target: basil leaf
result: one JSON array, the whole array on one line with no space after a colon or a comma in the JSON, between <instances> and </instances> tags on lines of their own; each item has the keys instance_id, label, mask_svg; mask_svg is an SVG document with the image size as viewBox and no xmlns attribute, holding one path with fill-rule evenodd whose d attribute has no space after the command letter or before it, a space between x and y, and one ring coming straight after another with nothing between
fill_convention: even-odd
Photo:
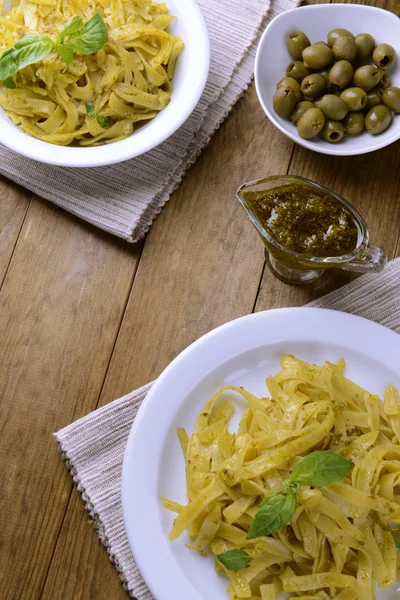
<instances>
[{"instance_id":1,"label":"basil leaf","mask_svg":"<svg viewBox=\"0 0 400 600\"><path fill-rule=\"evenodd\" d=\"M253 539L262 536L267 536L278 530L289 522L295 514L297 503L295 494L291 493L284 493L280 492L270 494L263 500L245 539Z\"/></svg>"},{"instance_id":2,"label":"basil leaf","mask_svg":"<svg viewBox=\"0 0 400 600\"><path fill-rule=\"evenodd\" d=\"M396 548L400 548L400 540L395 540L395 544Z\"/></svg>"},{"instance_id":3,"label":"basil leaf","mask_svg":"<svg viewBox=\"0 0 400 600\"><path fill-rule=\"evenodd\" d=\"M109 123L107 118L101 115L97 117L97 120L100 126L105 129L109 127Z\"/></svg>"},{"instance_id":4,"label":"basil leaf","mask_svg":"<svg viewBox=\"0 0 400 600\"><path fill-rule=\"evenodd\" d=\"M62 44L64 43L65 38L80 31L83 25L82 17L76 16L71 19L67 23L61 32L57 41L57 43Z\"/></svg>"},{"instance_id":5,"label":"basil leaf","mask_svg":"<svg viewBox=\"0 0 400 600\"><path fill-rule=\"evenodd\" d=\"M64 44L76 52L83 54L91 54L96 52L102 48L106 43L108 39L108 31L100 14L97 13L85 24L81 30L70 35Z\"/></svg>"},{"instance_id":6,"label":"basil leaf","mask_svg":"<svg viewBox=\"0 0 400 600\"><path fill-rule=\"evenodd\" d=\"M11 77L10 77L3 81L0 81L0 86L2 86L9 89L14 89L16 88L16 84L13 78Z\"/></svg>"},{"instance_id":7,"label":"basil leaf","mask_svg":"<svg viewBox=\"0 0 400 600\"><path fill-rule=\"evenodd\" d=\"M229 570L238 570L245 569L248 565L248 560L249 556L245 551L237 549L233 549L235 550L230 550L218 555L217 554L217 559Z\"/></svg>"},{"instance_id":8,"label":"basil leaf","mask_svg":"<svg viewBox=\"0 0 400 600\"><path fill-rule=\"evenodd\" d=\"M327 486L338 482L352 471L354 464L350 461L331 451L317 451L301 459L296 465L293 470L289 481L295 482L302 485L319 486Z\"/></svg>"},{"instance_id":9,"label":"basil leaf","mask_svg":"<svg viewBox=\"0 0 400 600\"><path fill-rule=\"evenodd\" d=\"M49 38L45 36L33 35L27 35L14 45L15 46L5 51L0 59L0 80L5 81L27 66L39 62L48 56L54 47L53 41Z\"/></svg>"},{"instance_id":10,"label":"basil leaf","mask_svg":"<svg viewBox=\"0 0 400 600\"><path fill-rule=\"evenodd\" d=\"M86 111L88 116L94 116L95 114L94 101L89 101L87 102L86 103Z\"/></svg>"},{"instance_id":11,"label":"basil leaf","mask_svg":"<svg viewBox=\"0 0 400 600\"><path fill-rule=\"evenodd\" d=\"M74 58L74 51L70 48L62 44L58 43L57 42L56 48L59 54L62 59L66 64L68 66L73 62Z\"/></svg>"}]
</instances>

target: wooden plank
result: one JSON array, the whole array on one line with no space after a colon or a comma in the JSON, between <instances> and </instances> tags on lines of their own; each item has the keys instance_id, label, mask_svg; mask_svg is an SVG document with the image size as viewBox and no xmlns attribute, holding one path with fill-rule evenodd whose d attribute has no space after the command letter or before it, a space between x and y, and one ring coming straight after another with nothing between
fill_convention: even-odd
<instances>
[{"instance_id":1,"label":"wooden plank","mask_svg":"<svg viewBox=\"0 0 400 600\"><path fill-rule=\"evenodd\" d=\"M2 525L0 533L0 597L9 600L31 600L39 597L71 488L71 480L60 458L52 433L95 407L127 300L140 248L133 248L81 222L55 207L38 199L34 199L28 212L0 298L1 329L0 338L0 381L1 415L0 458L2 465ZM62 598L62 589L53 598Z\"/></svg>"},{"instance_id":2,"label":"wooden plank","mask_svg":"<svg viewBox=\"0 0 400 600\"><path fill-rule=\"evenodd\" d=\"M371 6L375 6L379 8L385 8L386 0L331 0L331 4L337 3L358 4L366 5ZM356 34L360 32L354 32ZM346 27L345 24L344 27Z\"/></svg>"},{"instance_id":3,"label":"wooden plank","mask_svg":"<svg viewBox=\"0 0 400 600\"><path fill-rule=\"evenodd\" d=\"M385 8L390 11L394 13L399 16L400 16L400 4L399 0L386 0L386 3Z\"/></svg>"},{"instance_id":4,"label":"wooden plank","mask_svg":"<svg viewBox=\"0 0 400 600\"><path fill-rule=\"evenodd\" d=\"M287 169L293 145L270 124L259 106L253 86L250 88L188 174L181 186L154 225L148 237L101 398L101 404L107 403L156 377L179 352L197 338L217 325L252 311L264 262L263 251L255 231L245 217L244 212L234 196L236 188L243 182L264 175L271 175ZM105 568L106 554L99 546L92 530L85 521L82 502L75 495L62 528L43 594L43 600L53 600L62 589L65 598L107 600L120 597L115 591L116 574ZM92 557L87 564L80 560L81 554ZM79 588L75 583L79 564Z\"/></svg>"},{"instance_id":5,"label":"wooden plank","mask_svg":"<svg viewBox=\"0 0 400 600\"><path fill-rule=\"evenodd\" d=\"M27 211L32 194L12 182L0 176L0 289L1 289L20 231Z\"/></svg>"}]
</instances>

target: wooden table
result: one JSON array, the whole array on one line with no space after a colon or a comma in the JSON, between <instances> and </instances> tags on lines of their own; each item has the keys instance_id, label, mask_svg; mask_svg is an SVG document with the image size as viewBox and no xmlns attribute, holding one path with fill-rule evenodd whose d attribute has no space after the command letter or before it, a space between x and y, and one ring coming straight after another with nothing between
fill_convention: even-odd
<instances>
[{"instance_id":1,"label":"wooden table","mask_svg":"<svg viewBox=\"0 0 400 600\"><path fill-rule=\"evenodd\" d=\"M368 222L373 242L384 247L390 259L400 255L400 143L373 154L350 158L322 156L294 145L271 125L261 110L252 86L240 101L191 170L143 242L133 246L101 232L4 179L0 183L0 458L1 464L0 597L5 600L115 600L127 597L107 556L90 525L82 503L61 460L51 433L156 377L177 354L198 337L217 326L239 316L270 308L301 305L345 283L347 277L337 271L312 288L295 288L279 282L265 267L263 247L233 193L241 182L263 176L290 173L306 176L332 188L353 202ZM399 0L379 0L368 3L400 12Z\"/></svg>"}]
</instances>

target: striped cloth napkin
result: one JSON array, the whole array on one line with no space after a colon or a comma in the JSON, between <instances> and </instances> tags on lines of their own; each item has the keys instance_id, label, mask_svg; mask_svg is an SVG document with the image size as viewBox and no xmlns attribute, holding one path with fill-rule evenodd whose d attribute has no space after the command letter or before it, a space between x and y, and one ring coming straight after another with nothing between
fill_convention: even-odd
<instances>
[{"instance_id":1,"label":"striped cloth napkin","mask_svg":"<svg viewBox=\"0 0 400 600\"><path fill-rule=\"evenodd\" d=\"M63 458L84 501L92 519L97 533L116 568L124 587L131 597L140 600L152 600L152 596L142 578L135 564L128 542L123 524L121 500L121 472L126 443L133 422L140 406L152 385L148 385L121 398L77 421L55 434ZM314 307L338 310L358 315L379 323L395 331L400 334L400 257L388 264L381 274L368 274L308 305Z\"/></svg>"},{"instance_id":2,"label":"striped cloth napkin","mask_svg":"<svg viewBox=\"0 0 400 600\"><path fill-rule=\"evenodd\" d=\"M198 0L207 24L211 43L211 63L209 79L202 97L193 113L181 128L165 142L149 153L126 162L108 167L85 169L74 169L45 165L20 156L0 145L0 173L63 208L100 228L134 243L145 235L152 223L181 181L184 174L210 140L212 135L226 117L234 104L251 81L256 47L265 24L279 13L297 6L300 0Z\"/></svg>"}]
</instances>

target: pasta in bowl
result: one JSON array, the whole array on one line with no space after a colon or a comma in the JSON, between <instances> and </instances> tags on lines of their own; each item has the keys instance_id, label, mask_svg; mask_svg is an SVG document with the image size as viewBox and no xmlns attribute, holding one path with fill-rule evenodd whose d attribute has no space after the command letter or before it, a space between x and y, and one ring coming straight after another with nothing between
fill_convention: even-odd
<instances>
[{"instance_id":1,"label":"pasta in bowl","mask_svg":"<svg viewBox=\"0 0 400 600\"><path fill-rule=\"evenodd\" d=\"M314 600L334 598L338 600L374 600L376 583L382 588L392 587L398 577L396 546L400 547L397 527L400 522L399 478L400 474L400 397L394 384L387 387L383 401L344 377L344 361L316 366L287 355L282 358L280 373L267 379L269 398L260 398L240 387L224 387L210 399L198 416L191 436L182 429L178 430L186 466L186 485L188 502L186 506L163 498L164 507L177 513L170 535L172 541L186 530L191 537L190 549L204 555L210 552L216 556L216 570L229 579L227 590L230 599L277 600L283 590L292 599ZM247 405L236 432L230 432L228 426L235 409L223 394L227 392L239 395Z\"/></svg>"},{"instance_id":2,"label":"pasta in bowl","mask_svg":"<svg viewBox=\"0 0 400 600\"><path fill-rule=\"evenodd\" d=\"M150 0L136 0L81 2L74 0L50 0L44 4L35 0L22 0L8 12L4 11L0 21L0 48L3 53L0 63L0 76L3 86L0 93L1 121L0 142L14 150L37 160L68 166L98 166L128 159L148 151L169 137L187 118L195 106L204 88L209 66L209 44L204 21L195 1L171 0L168 5Z\"/></svg>"}]
</instances>

